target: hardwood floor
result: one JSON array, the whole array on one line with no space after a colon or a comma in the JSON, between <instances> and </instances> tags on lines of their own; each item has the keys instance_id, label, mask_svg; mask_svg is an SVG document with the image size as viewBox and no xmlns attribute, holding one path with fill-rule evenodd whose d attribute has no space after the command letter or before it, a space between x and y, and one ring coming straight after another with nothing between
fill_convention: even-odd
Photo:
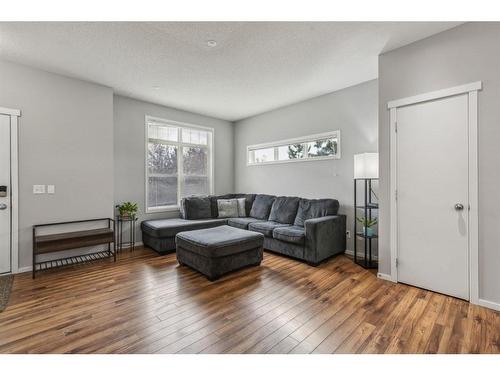
<instances>
[{"instance_id":1,"label":"hardwood floor","mask_svg":"<svg viewBox=\"0 0 500 375\"><path fill-rule=\"evenodd\" d=\"M317 268L267 252L261 267L248 268L229 275L213 283L188 268L178 266L174 254L160 257L148 249L139 249L132 253L122 253L115 265L106 260L97 263L41 273L33 281L30 274L16 275L9 305L0 316L0 352L5 353L500 353L500 313L450 297L404 285L380 280L372 273L363 269L344 256L337 257Z\"/></svg>"}]
</instances>

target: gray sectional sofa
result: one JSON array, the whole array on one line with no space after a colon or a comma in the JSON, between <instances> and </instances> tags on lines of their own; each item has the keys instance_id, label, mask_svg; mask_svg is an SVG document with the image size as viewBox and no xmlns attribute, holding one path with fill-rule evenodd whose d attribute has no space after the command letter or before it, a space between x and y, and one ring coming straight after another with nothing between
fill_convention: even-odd
<instances>
[{"instance_id":1,"label":"gray sectional sofa","mask_svg":"<svg viewBox=\"0 0 500 375\"><path fill-rule=\"evenodd\" d=\"M176 233L225 225L261 233L264 235L264 249L304 261L312 265L316 265L330 257L344 252L346 245L346 215L338 215L339 202L334 199L307 199L295 197L279 197L262 194L228 194L219 196L193 197L184 198L181 203L181 218L172 219L146 220L141 223L143 243L161 254L172 252L176 249L175 239ZM219 218L217 199L245 198L245 210L246 217Z\"/></svg>"}]
</instances>

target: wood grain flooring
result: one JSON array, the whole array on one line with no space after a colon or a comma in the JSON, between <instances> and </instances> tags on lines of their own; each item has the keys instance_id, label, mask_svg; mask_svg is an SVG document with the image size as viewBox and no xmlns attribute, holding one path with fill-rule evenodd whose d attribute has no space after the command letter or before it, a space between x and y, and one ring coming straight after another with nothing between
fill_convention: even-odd
<instances>
[{"instance_id":1,"label":"wood grain flooring","mask_svg":"<svg viewBox=\"0 0 500 375\"><path fill-rule=\"evenodd\" d=\"M0 353L500 353L500 313L450 297L401 284L395 284L378 279L373 273L363 269L344 256L339 256L316 268L284 257L266 253L261 267L248 268L229 275L213 283L188 268L178 266L174 255L160 256L147 248L120 254L116 263L104 260L91 264L39 273L34 281L29 273L15 276L11 298L7 308L0 316Z\"/></svg>"}]
</instances>

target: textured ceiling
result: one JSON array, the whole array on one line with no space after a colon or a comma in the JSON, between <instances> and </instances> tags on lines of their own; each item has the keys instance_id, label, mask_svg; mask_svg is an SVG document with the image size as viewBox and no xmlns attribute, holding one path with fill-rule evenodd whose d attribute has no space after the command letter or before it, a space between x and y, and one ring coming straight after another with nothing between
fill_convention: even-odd
<instances>
[{"instance_id":1,"label":"textured ceiling","mask_svg":"<svg viewBox=\"0 0 500 375\"><path fill-rule=\"evenodd\" d=\"M150 23L123 22L75 23L18 23L0 22L0 58L25 64L53 72L102 84L113 88L118 94L233 121L369 80L377 77L377 56L381 53L413 42L458 25L446 22L273 22L172 22ZM211 49L207 46L207 40L217 40L217 46Z\"/></svg>"}]
</instances>

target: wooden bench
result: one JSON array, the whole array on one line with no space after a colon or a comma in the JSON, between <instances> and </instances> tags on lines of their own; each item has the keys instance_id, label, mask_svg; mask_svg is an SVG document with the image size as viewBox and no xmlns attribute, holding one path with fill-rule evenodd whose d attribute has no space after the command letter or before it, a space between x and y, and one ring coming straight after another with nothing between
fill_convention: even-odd
<instances>
[{"instance_id":1,"label":"wooden bench","mask_svg":"<svg viewBox=\"0 0 500 375\"><path fill-rule=\"evenodd\" d=\"M113 219L109 218L101 218L99 219L94 219L54 223L33 225L33 238L32 277L35 278L36 270L42 270L69 265L87 262L112 256L116 262L116 254L115 233L114 229L115 223ZM79 248L99 245L108 244L107 250L87 254L55 259L47 261L37 262L37 255L50 253ZM37 233L37 229L44 227L55 226L62 226L72 224L98 222L107 220L107 227L50 234L41 234ZM113 249L111 249L111 243L113 243Z\"/></svg>"}]
</instances>

